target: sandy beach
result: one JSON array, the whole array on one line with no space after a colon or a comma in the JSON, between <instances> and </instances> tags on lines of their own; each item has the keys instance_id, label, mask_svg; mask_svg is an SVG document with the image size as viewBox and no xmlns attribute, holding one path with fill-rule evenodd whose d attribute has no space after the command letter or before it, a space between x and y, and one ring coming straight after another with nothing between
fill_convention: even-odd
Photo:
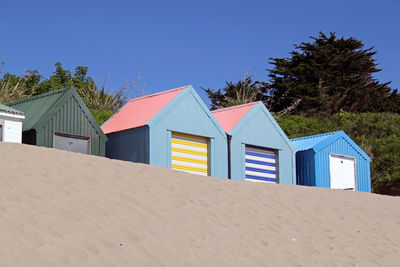
<instances>
[{"instance_id":1,"label":"sandy beach","mask_svg":"<svg viewBox=\"0 0 400 267\"><path fill-rule=\"evenodd\" d=\"M0 266L400 266L400 198L367 193L333 190L307 187L232 181L216 178L204 177L147 165L120 161L46 148L18 144L0 143L0 243Z\"/></svg>"}]
</instances>

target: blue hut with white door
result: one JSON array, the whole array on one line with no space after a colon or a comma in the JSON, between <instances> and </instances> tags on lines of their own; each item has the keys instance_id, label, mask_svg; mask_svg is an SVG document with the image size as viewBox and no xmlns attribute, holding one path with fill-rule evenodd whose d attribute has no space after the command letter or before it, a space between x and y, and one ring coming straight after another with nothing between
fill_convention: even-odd
<instances>
[{"instance_id":1,"label":"blue hut with white door","mask_svg":"<svg viewBox=\"0 0 400 267\"><path fill-rule=\"evenodd\" d=\"M297 184L301 185L358 191L371 192L370 161L370 157L347 135L341 130L336 132L326 133L322 134L291 139L291 141L296 149L296 174Z\"/></svg>"},{"instance_id":2,"label":"blue hut with white door","mask_svg":"<svg viewBox=\"0 0 400 267\"><path fill-rule=\"evenodd\" d=\"M263 103L260 101L212 111L213 114L225 131L227 135L228 149L228 174L231 179L238 180L269 182L283 184L296 184L295 167L295 150L290 141L280 127Z\"/></svg>"}]
</instances>

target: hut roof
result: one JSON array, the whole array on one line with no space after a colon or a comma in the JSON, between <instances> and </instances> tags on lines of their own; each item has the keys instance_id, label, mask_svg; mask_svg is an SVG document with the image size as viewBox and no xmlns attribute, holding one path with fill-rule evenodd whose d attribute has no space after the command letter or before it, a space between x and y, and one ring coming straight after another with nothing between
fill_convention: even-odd
<instances>
[{"instance_id":1,"label":"hut roof","mask_svg":"<svg viewBox=\"0 0 400 267\"><path fill-rule=\"evenodd\" d=\"M24 115L24 112L18 110L2 104L0 104L0 111L3 112L19 115Z\"/></svg>"},{"instance_id":2,"label":"hut roof","mask_svg":"<svg viewBox=\"0 0 400 267\"><path fill-rule=\"evenodd\" d=\"M226 133L229 133L236 125L247 113L254 105L260 103L260 101L256 102L254 102L236 106L220 109L212 111L212 113L217 120L219 122Z\"/></svg>"},{"instance_id":3,"label":"hut roof","mask_svg":"<svg viewBox=\"0 0 400 267\"><path fill-rule=\"evenodd\" d=\"M101 137L102 138L106 138L100 127L74 87L70 86L65 88L38 95L20 100L7 104L7 106L15 108L24 112L25 116L23 123L23 131L34 129L38 129L51 118L70 97L74 97L83 112Z\"/></svg>"},{"instance_id":4,"label":"hut roof","mask_svg":"<svg viewBox=\"0 0 400 267\"><path fill-rule=\"evenodd\" d=\"M189 87L189 85L166 91L137 98L131 100L102 125L101 127L105 134L107 134L124 130L140 127L145 125L156 115L176 96L185 88Z\"/></svg>"},{"instance_id":5,"label":"hut roof","mask_svg":"<svg viewBox=\"0 0 400 267\"><path fill-rule=\"evenodd\" d=\"M69 87L49 92L20 100L7 104L8 106L17 108L18 109L24 111L25 115L25 119L23 123L23 131L33 129L35 129L38 123L42 118L57 101L69 90L73 89L73 87Z\"/></svg>"},{"instance_id":6,"label":"hut roof","mask_svg":"<svg viewBox=\"0 0 400 267\"><path fill-rule=\"evenodd\" d=\"M312 149L316 152L324 148L328 145L334 142L340 138L344 138L350 146L351 146L361 154L366 159L370 160L370 158L351 138L343 131L335 131L337 132L332 132L315 135L296 138L290 140L297 151L304 151Z\"/></svg>"}]
</instances>

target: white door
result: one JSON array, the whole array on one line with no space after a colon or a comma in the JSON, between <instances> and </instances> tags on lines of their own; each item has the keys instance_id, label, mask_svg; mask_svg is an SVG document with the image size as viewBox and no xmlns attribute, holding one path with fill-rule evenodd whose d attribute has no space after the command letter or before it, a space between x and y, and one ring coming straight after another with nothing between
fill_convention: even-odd
<instances>
[{"instance_id":1,"label":"white door","mask_svg":"<svg viewBox=\"0 0 400 267\"><path fill-rule=\"evenodd\" d=\"M172 169L184 171L195 174L207 176L209 172L208 147L208 139L205 137L190 135L181 133L173 132L171 140L171 165Z\"/></svg>"},{"instance_id":2,"label":"white door","mask_svg":"<svg viewBox=\"0 0 400 267\"><path fill-rule=\"evenodd\" d=\"M276 155L275 150L264 148L257 148L250 146L246 145L245 150L245 179L250 181L254 181L269 182L276 183L277 174L276 161Z\"/></svg>"},{"instance_id":3,"label":"white door","mask_svg":"<svg viewBox=\"0 0 400 267\"><path fill-rule=\"evenodd\" d=\"M330 172L330 185L332 189L336 189L355 190L356 188L356 173L355 169L356 167L355 158L348 157L337 155L329 154Z\"/></svg>"}]
</instances>

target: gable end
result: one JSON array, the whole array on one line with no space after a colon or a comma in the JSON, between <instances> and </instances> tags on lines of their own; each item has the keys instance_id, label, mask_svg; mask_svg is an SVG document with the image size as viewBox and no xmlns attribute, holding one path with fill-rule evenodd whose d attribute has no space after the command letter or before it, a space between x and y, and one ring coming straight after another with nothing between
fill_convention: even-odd
<instances>
[{"instance_id":1,"label":"gable end","mask_svg":"<svg viewBox=\"0 0 400 267\"><path fill-rule=\"evenodd\" d=\"M178 95L173 98L164 108L146 124L150 126L157 123L161 120L173 110L175 106L177 106L183 98L184 98L189 94L191 94L200 107L218 130L223 138L226 140L227 138L226 134L222 127L216 120L212 114L203 102L195 91L192 86L189 86L181 91Z\"/></svg>"},{"instance_id":2,"label":"gable end","mask_svg":"<svg viewBox=\"0 0 400 267\"><path fill-rule=\"evenodd\" d=\"M238 131L247 124L248 121L251 120L258 110L259 108L265 114L270 121L274 128L284 140L287 145L291 148L293 152L297 152L296 151L292 144L286 135L280 127L276 121L267 109L262 102L260 102L252 107L245 115L240 122L236 124L234 128L230 131L229 135L234 135L236 131Z\"/></svg>"}]
</instances>

